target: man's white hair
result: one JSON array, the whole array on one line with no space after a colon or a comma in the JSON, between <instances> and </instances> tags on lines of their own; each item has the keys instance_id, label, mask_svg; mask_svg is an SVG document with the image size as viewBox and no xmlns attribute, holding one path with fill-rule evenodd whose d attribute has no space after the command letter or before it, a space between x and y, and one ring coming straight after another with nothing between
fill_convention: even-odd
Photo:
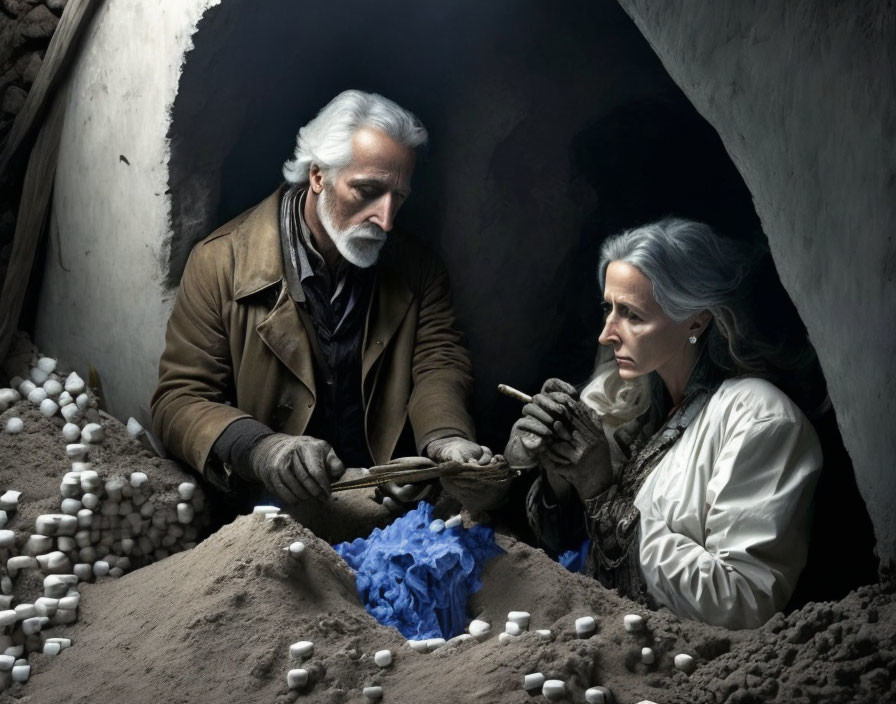
<instances>
[{"instance_id":1,"label":"man's white hair","mask_svg":"<svg viewBox=\"0 0 896 704\"><path fill-rule=\"evenodd\" d=\"M378 129L403 146L414 149L426 143L428 135L420 120L413 114L381 95L354 90L346 90L338 95L321 110L316 117L299 130L294 158L283 165L283 175L289 183L302 184L309 182L309 170L312 164L316 164L325 172L337 171L350 163L352 159L352 138L359 129L366 127Z\"/></svg>"}]
</instances>

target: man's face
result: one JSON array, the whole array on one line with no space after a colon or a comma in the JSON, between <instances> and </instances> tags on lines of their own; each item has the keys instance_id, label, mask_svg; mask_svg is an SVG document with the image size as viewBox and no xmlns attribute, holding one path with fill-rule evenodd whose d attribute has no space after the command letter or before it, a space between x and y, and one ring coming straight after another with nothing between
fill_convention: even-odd
<instances>
[{"instance_id":1,"label":"man's face","mask_svg":"<svg viewBox=\"0 0 896 704\"><path fill-rule=\"evenodd\" d=\"M320 189L316 210L321 223L342 257L358 267L369 267L375 263L399 209L410 193L410 184L416 157L414 151L397 143L384 133L372 128L362 128L356 132L352 140L353 158L351 163L334 174L319 174L317 184ZM315 175L312 173L312 187L315 187Z\"/></svg>"}]
</instances>

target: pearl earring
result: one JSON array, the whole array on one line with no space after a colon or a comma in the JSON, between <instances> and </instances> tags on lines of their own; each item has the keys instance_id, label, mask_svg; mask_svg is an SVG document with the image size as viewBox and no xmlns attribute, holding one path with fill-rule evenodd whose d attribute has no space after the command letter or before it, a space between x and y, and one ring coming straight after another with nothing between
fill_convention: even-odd
<instances>
[{"instance_id":1,"label":"pearl earring","mask_svg":"<svg viewBox=\"0 0 896 704\"><path fill-rule=\"evenodd\" d=\"M694 343L695 345L697 341L697 337L695 335L691 335L688 339L689 343L693 345Z\"/></svg>"}]
</instances>

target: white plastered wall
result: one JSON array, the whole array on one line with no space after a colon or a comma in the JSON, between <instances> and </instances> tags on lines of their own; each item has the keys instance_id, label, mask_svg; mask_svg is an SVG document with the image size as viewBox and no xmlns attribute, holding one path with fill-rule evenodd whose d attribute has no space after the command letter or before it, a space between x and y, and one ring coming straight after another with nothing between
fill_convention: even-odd
<instances>
[{"instance_id":1,"label":"white plastered wall","mask_svg":"<svg viewBox=\"0 0 896 704\"><path fill-rule=\"evenodd\" d=\"M80 56L70 75L70 90L58 161L43 284L38 309L36 343L43 353L58 357L86 376L90 364L99 370L110 413L121 416L135 415L143 424L149 421L149 392L153 389L171 301L163 286L169 231L168 165L170 112L176 95L185 54L192 47L191 38L203 13L221 0L180 0L160 3L147 0L106 0L85 35ZM128 305L111 304L125 299Z\"/></svg>"}]
</instances>

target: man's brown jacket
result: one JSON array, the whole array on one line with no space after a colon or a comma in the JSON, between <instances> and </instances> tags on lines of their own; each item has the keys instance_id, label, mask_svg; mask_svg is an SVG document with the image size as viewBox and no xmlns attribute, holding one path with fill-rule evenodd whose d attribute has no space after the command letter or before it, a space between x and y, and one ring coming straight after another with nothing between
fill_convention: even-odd
<instances>
[{"instance_id":1,"label":"man's brown jacket","mask_svg":"<svg viewBox=\"0 0 896 704\"><path fill-rule=\"evenodd\" d=\"M166 345L160 363L159 383L152 399L153 430L172 454L188 463L215 483L227 485L221 466L210 457L211 446L229 424L249 415L276 431L302 435L315 408L316 392L311 340L285 284L279 232L280 190L255 207L234 219L195 246L189 258L167 328ZM431 439L458 434L473 440L473 425L467 409L472 386L471 364L460 333L455 329L447 273L439 259L413 239L391 233L375 269L375 281L366 323L362 355L362 392L368 448L375 463L388 462L408 420L419 451Z\"/></svg>"}]
</instances>

